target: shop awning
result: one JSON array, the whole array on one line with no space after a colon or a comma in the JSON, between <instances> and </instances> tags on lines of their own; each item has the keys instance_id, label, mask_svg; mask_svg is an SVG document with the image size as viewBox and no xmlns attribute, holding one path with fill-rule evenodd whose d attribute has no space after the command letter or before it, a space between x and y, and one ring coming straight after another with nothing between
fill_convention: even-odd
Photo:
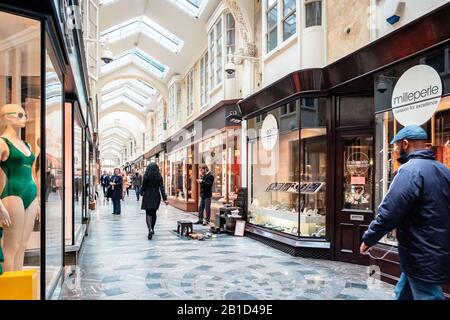
<instances>
[{"instance_id":1,"label":"shop awning","mask_svg":"<svg viewBox=\"0 0 450 320\"><path fill-rule=\"evenodd\" d=\"M450 3L449 3L400 28L321 69L306 69L293 72L238 103L244 117L248 116L262 108L281 103L294 95L313 93L326 93L340 89L352 83L345 91L352 92L365 90L373 86L372 74L392 64L419 54L423 51L450 41L450 29L448 23L450 15Z\"/></svg>"}]
</instances>

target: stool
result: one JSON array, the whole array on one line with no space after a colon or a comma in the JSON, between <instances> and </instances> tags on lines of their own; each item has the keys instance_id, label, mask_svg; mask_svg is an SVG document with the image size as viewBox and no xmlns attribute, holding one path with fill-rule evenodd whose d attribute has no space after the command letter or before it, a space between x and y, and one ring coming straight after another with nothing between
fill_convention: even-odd
<instances>
[{"instance_id":1,"label":"stool","mask_svg":"<svg viewBox=\"0 0 450 320\"><path fill-rule=\"evenodd\" d=\"M181 220L182 221L177 221L177 233L181 235L182 236L187 236L191 233L193 233L193 224L191 221Z\"/></svg>"}]
</instances>

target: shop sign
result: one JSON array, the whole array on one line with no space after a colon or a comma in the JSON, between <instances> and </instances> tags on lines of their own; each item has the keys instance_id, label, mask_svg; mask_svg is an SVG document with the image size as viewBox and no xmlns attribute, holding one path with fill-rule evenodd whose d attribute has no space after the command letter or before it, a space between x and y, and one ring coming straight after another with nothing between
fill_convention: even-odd
<instances>
[{"instance_id":1,"label":"shop sign","mask_svg":"<svg viewBox=\"0 0 450 320\"><path fill-rule=\"evenodd\" d=\"M348 158L347 157L346 165L347 171L352 175L352 179L359 176L360 177L364 177L364 176L367 172L371 164L370 161L369 157L366 153L360 152L355 152L351 154L350 154Z\"/></svg>"},{"instance_id":2,"label":"shop sign","mask_svg":"<svg viewBox=\"0 0 450 320\"><path fill-rule=\"evenodd\" d=\"M268 115L267 115L263 122L261 130L261 140L262 146L265 150L270 151L274 148L277 142L278 138L278 130L279 132L278 124L277 120L274 115L270 114Z\"/></svg>"},{"instance_id":3,"label":"shop sign","mask_svg":"<svg viewBox=\"0 0 450 320\"><path fill-rule=\"evenodd\" d=\"M403 126L414 125L421 125L425 123L431 118L438 108L441 98L443 89L441 77L435 69L427 65L416 65L405 72L398 81L394 89L392 99L392 107L395 119Z\"/></svg>"}]
</instances>

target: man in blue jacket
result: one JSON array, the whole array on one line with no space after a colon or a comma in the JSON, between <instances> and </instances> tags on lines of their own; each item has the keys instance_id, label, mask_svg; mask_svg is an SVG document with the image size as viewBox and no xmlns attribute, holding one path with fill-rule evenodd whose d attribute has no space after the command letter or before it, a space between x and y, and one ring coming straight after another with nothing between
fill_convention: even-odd
<instances>
[{"instance_id":1,"label":"man in blue jacket","mask_svg":"<svg viewBox=\"0 0 450 320\"><path fill-rule=\"evenodd\" d=\"M398 160L402 165L393 179L389 189L378 209L378 214L363 236L363 242L360 250L363 255L386 234L392 230L397 228L398 248L402 274L395 289L395 295L398 300L439 300L444 299L442 285L450 281L450 169L441 163L435 160L433 151L427 148L427 134L420 126L407 126L398 132L392 141L395 150L401 152Z\"/></svg>"}]
</instances>

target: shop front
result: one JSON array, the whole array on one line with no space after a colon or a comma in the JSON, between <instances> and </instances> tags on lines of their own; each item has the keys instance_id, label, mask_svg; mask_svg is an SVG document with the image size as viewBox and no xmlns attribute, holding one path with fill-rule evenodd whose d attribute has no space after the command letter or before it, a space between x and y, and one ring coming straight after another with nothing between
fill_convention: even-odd
<instances>
[{"instance_id":1,"label":"shop front","mask_svg":"<svg viewBox=\"0 0 450 320\"><path fill-rule=\"evenodd\" d=\"M240 147L241 142L240 137L241 132L240 127L227 120L228 115L237 113L236 99L228 101L223 101L210 109L196 119L187 127L173 136L171 140L166 142L165 170L166 182L166 191L169 197L169 201L173 206L189 212L197 212L199 200L198 168L199 164L206 164L214 177L213 194L211 208L211 221L213 221L220 208L227 205L235 205L239 188L241 184Z\"/></svg>"},{"instance_id":2,"label":"shop front","mask_svg":"<svg viewBox=\"0 0 450 320\"><path fill-rule=\"evenodd\" d=\"M142 170L143 174L144 173L149 163L156 163L159 167L161 173L164 178L165 174L166 148L166 143L160 143L144 154L143 158L144 160Z\"/></svg>"},{"instance_id":3,"label":"shop front","mask_svg":"<svg viewBox=\"0 0 450 320\"><path fill-rule=\"evenodd\" d=\"M450 12L448 4L322 69L300 70L289 75L239 103L243 119L244 134L249 137L244 157L247 161L244 179L248 180L249 201L247 235L295 255L333 259L353 263L379 266L382 279L395 282L400 274L395 230L389 233L371 252L372 259L359 253L362 235L375 216L377 207L388 190L392 178L399 165L396 161L399 155L392 150L391 139L403 127L410 124L421 125L429 134L429 148L433 149L437 160L449 167L450 151L450 29L443 26ZM422 43L410 41L419 33L424 35ZM407 48L398 45L402 43L412 43ZM421 30L434 30L433 33L421 33Z\"/></svg>"},{"instance_id":4,"label":"shop front","mask_svg":"<svg viewBox=\"0 0 450 320\"><path fill-rule=\"evenodd\" d=\"M10 224L4 220L6 214L2 214L0 256L0 299L50 299L64 278L64 268L66 264L66 247L74 244L77 229L82 223L80 216L83 208L76 203L82 193L72 182L72 169L77 173L82 165L82 144L84 127L76 128L77 118L74 114L78 101L86 101L87 93L74 87L79 71L71 69L71 64L62 27L66 22L59 4L52 1L19 3L12 1L3 1L0 5L0 93L0 115L2 126L0 152L7 153L9 158L1 163L0 183L3 187L0 200L7 210ZM77 47L71 53L80 52Z\"/></svg>"}]
</instances>

